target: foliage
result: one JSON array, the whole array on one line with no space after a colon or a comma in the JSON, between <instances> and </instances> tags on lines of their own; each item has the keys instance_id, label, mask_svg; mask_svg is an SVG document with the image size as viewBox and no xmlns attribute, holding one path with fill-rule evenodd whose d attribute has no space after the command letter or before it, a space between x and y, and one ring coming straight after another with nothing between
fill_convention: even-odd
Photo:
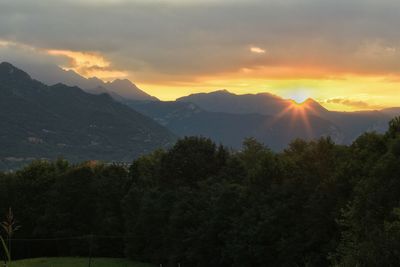
<instances>
[{"instance_id":1,"label":"foliage","mask_svg":"<svg viewBox=\"0 0 400 267\"><path fill-rule=\"evenodd\" d=\"M349 146L336 145L329 137L311 141L295 140L282 152L275 153L254 139L246 139L241 151L231 151L203 137L189 137L179 140L176 145L166 150L160 150L136 159L128 170L121 167L87 163L72 165L62 160L51 163L38 161L15 173L0 174L0 208L6 211L10 205L18 212L18 217L24 226L17 236L36 238L83 236L115 236L121 238L104 242L97 238L90 247L94 256L107 256L120 257L124 251L127 257L166 266L242 266L396 266L400 260L400 152L400 137L396 131L398 122L394 119L387 134L365 133ZM48 244L31 250L37 257L45 252L49 255L88 256L88 239L81 239L59 247ZM17 244L13 247L14 255L23 256Z\"/></svg>"}]
</instances>

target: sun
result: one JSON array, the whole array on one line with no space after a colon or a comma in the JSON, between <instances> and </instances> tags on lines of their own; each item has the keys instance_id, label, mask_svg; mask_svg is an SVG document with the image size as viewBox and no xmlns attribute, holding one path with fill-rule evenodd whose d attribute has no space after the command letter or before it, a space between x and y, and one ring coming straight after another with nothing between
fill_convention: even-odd
<instances>
[{"instance_id":1,"label":"sun","mask_svg":"<svg viewBox=\"0 0 400 267\"><path fill-rule=\"evenodd\" d=\"M292 91L287 94L288 98L295 102L295 103L300 104L304 103L305 101L311 97L310 94L309 90L305 88L297 88L297 89Z\"/></svg>"},{"instance_id":2,"label":"sun","mask_svg":"<svg viewBox=\"0 0 400 267\"><path fill-rule=\"evenodd\" d=\"M292 99L294 103L298 105L300 105L304 103L309 97L308 95L304 94L296 94L292 96L291 97L291 101Z\"/></svg>"},{"instance_id":3,"label":"sun","mask_svg":"<svg viewBox=\"0 0 400 267\"><path fill-rule=\"evenodd\" d=\"M303 109L307 108L307 100L299 100L301 99L297 100L291 99L291 104L290 109Z\"/></svg>"},{"instance_id":4,"label":"sun","mask_svg":"<svg viewBox=\"0 0 400 267\"><path fill-rule=\"evenodd\" d=\"M290 125L291 127L298 122L302 123L306 131L308 136L311 137L314 135L312 125L310 121L310 116L318 115L317 111L311 103L310 98L306 96L303 96L295 99L290 99L289 103L285 109L283 110L274 118L273 123L277 122L283 118L288 116L290 119Z\"/></svg>"}]
</instances>

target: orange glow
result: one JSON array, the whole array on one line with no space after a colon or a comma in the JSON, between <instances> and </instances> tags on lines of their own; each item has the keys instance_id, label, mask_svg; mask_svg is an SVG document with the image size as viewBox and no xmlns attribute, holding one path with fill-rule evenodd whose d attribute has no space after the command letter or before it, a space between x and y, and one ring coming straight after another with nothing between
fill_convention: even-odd
<instances>
[{"instance_id":1,"label":"orange glow","mask_svg":"<svg viewBox=\"0 0 400 267\"><path fill-rule=\"evenodd\" d=\"M87 51L77 51L58 49L42 49L31 45L8 40L0 39L0 49L16 49L25 53L40 54L40 58L50 55L65 61L59 66L66 70L72 70L86 78L97 77L106 81L110 81L120 78L128 78L148 93L162 100L171 100L194 93L206 93L221 89L226 89L235 94L251 94L267 92L280 96L286 99L292 99L299 103L310 97L317 101L329 110L345 111L368 110L376 110L391 107L398 107L400 102L400 73L396 71L387 72L383 69L364 68L358 69L348 59L344 65L327 65L315 60L304 61L287 58L281 62L268 57L274 54L265 47L261 47L250 45L245 52L253 61L247 62L246 60L226 71L222 68L212 72L205 69L199 69L200 73L182 71L181 73L175 71L165 72L149 65L139 66L134 72L127 69L116 69L113 63L118 64L99 52ZM365 47L358 56L368 58L392 57L395 51L394 47L386 47L377 42ZM301 109L293 108L297 113L301 113Z\"/></svg>"},{"instance_id":2,"label":"orange glow","mask_svg":"<svg viewBox=\"0 0 400 267\"><path fill-rule=\"evenodd\" d=\"M108 67L110 66L110 62L106 61L102 56L96 53L92 52L80 52L65 50L48 50L48 53L52 55L59 55L64 56L70 59L69 63L72 67L76 66L83 67L91 67L95 66L100 67Z\"/></svg>"},{"instance_id":3,"label":"orange glow","mask_svg":"<svg viewBox=\"0 0 400 267\"><path fill-rule=\"evenodd\" d=\"M297 103L297 102L292 100L290 105L276 116L273 122L273 124L277 122L286 116L290 116L290 126L293 127L295 123L296 122L300 121L304 126L306 130L309 137L313 136L313 131L309 118L310 115L315 115L319 114L317 112L310 103L310 99L308 99L301 103Z\"/></svg>"},{"instance_id":4,"label":"orange glow","mask_svg":"<svg viewBox=\"0 0 400 267\"><path fill-rule=\"evenodd\" d=\"M137 82L139 87L144 88L147 92L156 96L163 100L174 100L179 97L190 94L204 92L211 92L220 89L226 89L233 93L240 94L267 92L280 96L287 99L293 99L299 102L304 99L309 97L314 99L326 108L330 110L345 111L368 110L381 109L387 107L394 107L399 106L400 100L400 79L394 79L397 77L383 76L343 75L332 78L300 78L292 77L270 78L269 76L261 77L255 77L241 73L232 74L228 73L211 76L199 77L193 81L189 81L172 83L154 80L155 81L143 81L139 79L132 79ZM368 105L349 105L347 102L337 103L328 100L335 98L343 98L365 102Z\"/></svg>"},{"instance_id":5,"label":"orange glow","mask_svg":"<svg viewBox=\"0 0 400 267\"><path fill-rule=\"evenodd\" d=\"M83 52L64 50L47 50L48 54L56 56L62 56L68 59L68 64L61 66L64 70L72 70L83 76L87 78L96 77L105 80L111 80L119 78L124 78L129 75L125 72L111 69L111 62L106 59L101 55L97 53L93 52Z\"/></svg>"},{"instance_id":6,"label":"orange glow","mask_svg":"<svg viewBox=\"0 0 400 267\"><path fill-rule=\"evenodd\" d=\"M226 89L234 93L239 94L267 92L272 93L287 99L292 99L297 102L301 102L310 97L316 100L327 109L344 111L367 110L396 106L400 103L400 95L398 91L400 87L400 79L396 76L367 73L353 73L347 69L326 69L316 66L297 63L293 65L263 66L254 67L244 66L235 71L219 73L198 75L171 75L164 73L156 73L138 72L134 74L114 69L110 61L100 54L95 52L84 52L64 50L48 50L47 54L64 57L68 62L60 67L66 70L72 70L87 78L95 76L106 81L110 81L119 78L128 78L148 93L157 97L162 100L172 100L189 94L214 91L220 89ZM293 107L292 113L297 113L300 118L301 109ZM252 47L255 53L262 52L262 48Z\"/></svg>"}]
</instances>

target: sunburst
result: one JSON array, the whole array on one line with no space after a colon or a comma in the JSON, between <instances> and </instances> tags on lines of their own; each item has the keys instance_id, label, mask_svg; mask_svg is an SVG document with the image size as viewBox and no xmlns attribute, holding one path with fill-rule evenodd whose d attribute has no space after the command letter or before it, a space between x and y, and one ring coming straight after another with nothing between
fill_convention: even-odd
<instances>
[{"instance_id":1,"label":"sunburst","mask_svg":"<svg viewBox=\"0 0 400 267\"><path fill-rule=\"evenodd\" d=\"M311 106L312 100L308 99L300 103L295 102L297 101L291 100L288 106L277 115L276 115L274 121L273 119L273 123L277 122L285 116L290 116L290 124L291 128L293 128L294 124L300 120L304 126L308 136L310 137L313 135L313 131L312 126L310 122L310 114L317 114L317 112L313 106L312 104Z\"/></svg>"}]
</instances>

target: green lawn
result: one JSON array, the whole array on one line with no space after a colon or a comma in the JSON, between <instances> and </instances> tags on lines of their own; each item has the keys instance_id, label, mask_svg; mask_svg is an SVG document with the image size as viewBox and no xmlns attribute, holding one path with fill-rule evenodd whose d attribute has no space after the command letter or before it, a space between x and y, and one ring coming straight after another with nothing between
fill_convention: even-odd
<instances>
[{"instance_id":1,"label":"green lawn","mask_svg":"<svg viewBox=\"0 0 400 267\"><path fill-rule=\"evenodd\" d=\"M11 263L9 267L85 267L89 266L89 262L88 258L37 258L35 259L29 259L16 261ZM154 265L143 263L138 262L134 262L123 259L99 258L93 258L91 262L91 267L154 267Z\"/></svg>"}]
</instances>

